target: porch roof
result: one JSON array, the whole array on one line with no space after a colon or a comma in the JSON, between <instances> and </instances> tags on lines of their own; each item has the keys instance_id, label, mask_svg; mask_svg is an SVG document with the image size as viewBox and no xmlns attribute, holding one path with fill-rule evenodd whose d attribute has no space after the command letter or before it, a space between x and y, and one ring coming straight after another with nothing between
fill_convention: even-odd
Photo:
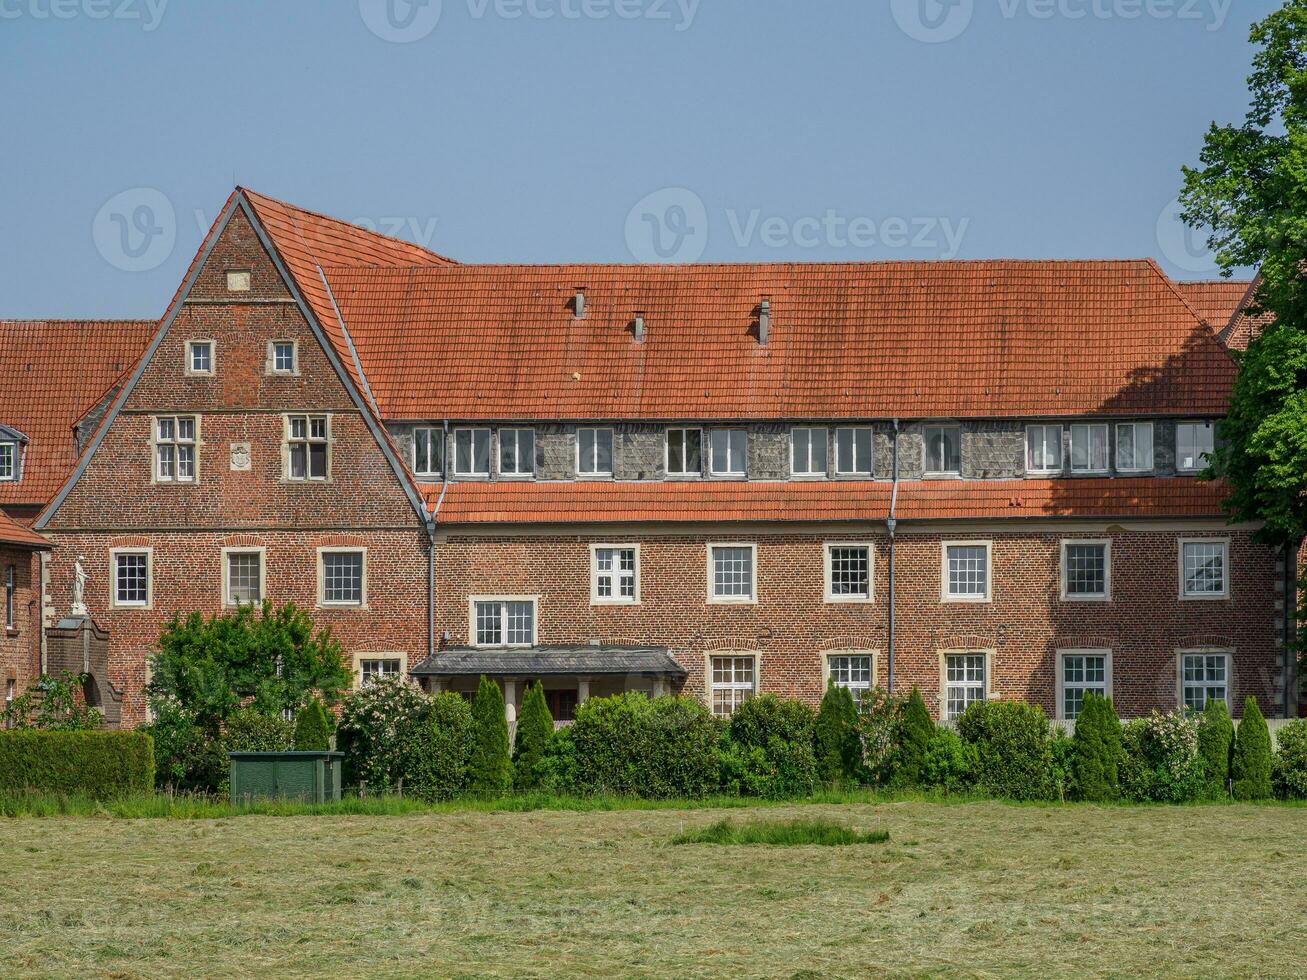
<instances>
[{"instance_id":1,"label":"porch roof","mask_svg":"<svg viewBox=\"0 0 1307 980\"><path fill-rule=\"evenodd\" d=\"M586 645L500 649L462 647L448 648L425 660L410 671L412 676L524 676L535 677L569 675L633 675L684 678L687 672L671 656L666 647L643 647Z\"/></svg>"}]
</instances>

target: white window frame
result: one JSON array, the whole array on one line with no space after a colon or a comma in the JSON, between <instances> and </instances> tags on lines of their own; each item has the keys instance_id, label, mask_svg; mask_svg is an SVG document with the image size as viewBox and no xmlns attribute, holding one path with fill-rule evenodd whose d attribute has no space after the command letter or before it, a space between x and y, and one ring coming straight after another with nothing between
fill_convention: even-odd
<instances>
[{"instance_id":1,"label":"white window frame","mask_svg":"<svg viewBox=\"0 0 1307 980\"><path fill-rule=\"evenodd\" d=\"M152 482L157 483L192 485L200 482L201 418L200 414L186 414L172 415L151 415L152 471ZM192 456L191 475L187 477L180 476L182 448L190 448ZM172 474L164 475L161 470L162 454L165 447L172 448ZM179 434L182 421L190 421L192 428L192 438L182 439ZM173 435L166 439L160 435L160 422L171 421Z\"/></svg>"},{"instance_id":2,"label":"white window frame","mask_svg":"<svg viewBox=\"0 0 1307 980\"><path fill-rule=\"evenodd\" d=\"M664 448L664 471L669 478L693 478L702 477L704 470L704 432L702 428L687 426L672 426L665 429ZM688 460L687 439L692 432L698 435L699 469L688 469ZM672 469L672 436L674 432L681 433L681 469Z\"/></svg>"},{"instance_id":3,"label":"white window frame","mask_svg":"<svg viewBox=\"0 0 1307 980\"><path fill-rule=\"evenodd\" d=\"M590 554L591 584L591 605L615 605L622 606L639 605L641 601L641 562L640 545L632 543L620 544L594 543L589 546ZM601 597L599 588L601 573L599 567L599 551L630 551L634 553L633 579L634 596L628 597L620 596L621 573L618 569L606 574L612 575L613 587L610 595Z\"/></svg>"},{"instance_id":4,"label":"white window frame","mask_svg":"<svg viewBox=\"0 0 1307 980\"><path fill-rule=\"evenodd\" d=\"M265 374L279 376L294 376L299 374L298 343L295 339L282 338L268 341L265 368ZM290 345L291 349L291 365L289 369L277 367L276 354L277 346Z\"/></svg>"},{"instance_id":5,"label":"white window frame","mask_svg":"<svg viewBox=\"0 0 1307 980\"><path fill-rule=\"evenodd\" d=\"M468 630L469 646L480 649L523 649L538 646L539 624L539 595L471 595L468 600L468 609L469 613ZM508 619L507 607L508 603L529 603L532 608L531 637L529 642L507 643ZM497 644L483 644L478 641L477 618L477 605L484 603L499 604L499 613L500 633L506 642Z\"/></svg>"},{"instance_id":6,"label":"white window frame","mask_svg":"<svg viewBox=\"0 0 1307 980\"><path fill-rule=\"evenodd\" d=\"M1177 553L1179 580L1179 598L1184 601L1217 601L1229 599L1231 592L1230 538L1226 537L1183 537L1177 541ZM1185 563L1185 547L1196 544L1221 545L1223 549L1223 590L1218 593L1188 593Z\"/></svg>"},{"instance_id":7,"label":"white window frame","mask_svg":"<svg viewBox=\"0 0 1307 980\"><path fill-rule=\"evenodd\" d=\"M758 695L761 689L760 665L761 657L757 651L739 650L714 650L705 652L705 690L708 710L715 718L728 719L736 708L745 701ZM733 706L730 713L720 714L716 711L714 693L719 690L746 693L737 701L732 695ZM720 659L733 661L731 667L732 680L718 683L714 679L713 661ZM739 665L733 662L741 660L752 660L752 680L748 684L734 679Z\"/></svg>"},{"instance_id":8,"label":"white window frame","mask_svg":"<svg viewBox=\"0 0 1307 980\"><path fill-rule=\"evenodd\" d=\"M753 542L709 542L706 547L707 603L715 605L748 605L757 603L759 589L757 559L757 545ZM750 553L751 569L751 590L749 596L717 596L714 591L715 581L715 569L714 550L727 548L738 549L748 549Z\"/></svg>"},{"instance_id":9,"label":"white window frame","mask_svg":"<svg viewBox=\"0 0 1307 980\"><path fill-rule=\"evenodd\" d=\"M452 433L453 451L452 473L457 478L489 478L494 464L494 448L491 429L487 427L462 426L454 429ZM469 438L469 448L468 461L471 469L461 469L459 463L459 439L465 435ZM486 466L484 470L476 470L476 447L479 436L484 436L486 452Z\"/></svg>"},{"instance_id":10,"label":"white window frame","mask_svg":"<svg viewBox=\"0 0 1307 980\"><path fill-rule=\"evenodd\" d=\"M1062 721L1070 720L1066 713L1065 695L1068 689L1092 690L1098 687L1098 683L1082 682L1066 682L1065 660L1070 657L1101 657L1104 661L1104 673L1103 692L1106 697L1112 697L1112 651L1108 649L1086 648L1068 648L1056 650L1057 691L1056 695L1055 718Z\"/></svg>"},{"instance_id":11,"label":"white window frame","mask_svg":"<svg viewBox=\"0 0 1307 980\"><path fill-rule=\"evenodd\" d=\"M879 650L863 649L832 649L821 651L823 673L822 688L824 692L833 679L831 660L850 658L867 658L870 662L869 682L865 686L858 684L850 685L837 682L837 686L845 687L854 694L855 700L860 697L862 693L878 686Z\"/></svg>"},{"instance_id":12,"label":"white window frame","mask_svg":"<svg viewBox=\"0 0 1307 980\"><path fill-rule=\"evenodd\" d=\"M1196 437L1194 441L1194 454L1198 461L1196 466L1182 466L1181 461L1182 456L1180 438L1182 429L1193 428L1195 437L1199 428L1204 428L1211 433L1212 449L1207 452L1214 452L1216 443L1216 423L1209 421L1182 421L1175 424L1175 464L1177 472L1186 473L1199 473L1208 467L1209 461L1202 459L1203 453L1199 454Z\"/></svg>"},{"instance_id":13,"label":"white window frame","mask_svg":"<svg viewBox=\"0 0 1307 980\"><path fill-rule=\"evenodd\" d=\"M1113 448L1113 461L1116 466L1116 470L1121 473L1139 473L1150 472L1155 468L1156 456L1156 431L1153 422L1122 422L1116 424L1114 434L1115 444ZM1138 465L1138 458L1134 460L1135 465L1121 466L1121 448L1122 444L1121 431L1127 428L1134 430L1134 436L1135 456L1138 457L1138 435L1141 430L1148 430L1150 451L1144 465Z\"/></svg>"},{"instance_id":14,"label":"white window frame","mask_svg":"<svg viewBox=\"0 0 1307 980\"><path fill-rule=\"evenodd\" d=\"M834 604L857 603L864 604L874 602L875 594L875 547L872 543L864 541L829 541L824 543L824 602ZM866 596L837 594L833 590L833 551L839 548L852 549L856 548L867 549L867 566L868 590Z\"/></svg>"},{"instance_id":15,"label":"white window frame","mask_svg":"<svg viewBox=\"0 0 1307 980\"><path fill-rule=\"evenodd\" d=\"M976 682L966 681L951 686L948 679L948 662L950 657L980 657L983 662L983 675L980 684L980 702L987 702L995 698L993 667L994 669L995 651L991 649L949 649L939 651L940 684L939 689L939 707L940 719L946 721L955 721L961 714L950 714L949 701L950 686L974 690Z\"/></svg>"},{"instance_id":16,"label":"white window frame","mask_svg":"<svg viewBox=\"0 0 1307 980\"><path fill-rule=\"evenodd\" d=\"M257 555L259 575L259 601L252 605L259 606L267 596L266 565L266 548L262 546L245 546L243 547L224 547L220 549L221 584L222 606L234 608L237 604L232 598L229 562L232 555Z\"/></svg>"},{"instance_id":17,"label":"white window frame","mask_svg":"<svg viewBox=\"0 0 1307 980\"><path fill-rule=\"evenodd\" d=\"M835 472L837 476L871 478L874 473L875 463L875 429L870 426L838 426L834 430L831 438L835 453ZM853 457L851 469L841 465L840 432L851 432L850 451ZM859 433L867 433L867 458L860 461L857 443Z\"/></svg>"},{"instance_id":18,"label":"white window frame","mask_svg":"<svg viewBox=\"0 0 1307 980\"><path fill-rule=\"evenodd\" d=\"M1063 539L1060 544L1060 570L1061 600L1071 602L1107 602L1111 600L1112 566L1112 543L1110 539ZM1073 594L1069 592L1069 575L1068 550L1070 546L1102 546L1104 550L1104 592L1100 595Z\"/></svg>"},{"instance_id":19,"label":"white window frame","mask_svg":"<svg viewBox=\"0 0 1307 980\"><path fill-rule=\"evenodd\" d=\"M616 450L615 430L611 427L601 426L584 426L578 428L576 434L576 473L580 476L603 478L611 478L614 474ZM584 468L581 450L581 434L588 431L594 433L593 447L594 446L593 458L589 461L592 468ZM609 469L603 470L593 467L597 466L599 439L600 433L607 433L609 444Z\"/></svg>"},{"instance_id":20,"label":"white window frame","mask_svg":"<svg viewBox=\"0 0 1307 980\"><path fill-rule=\"evenodd\" d=\"M285 482L304 483L320 483L330 481L332 472L332 416L328 413L291 412L283 415L283 478ZM303 476L293 476L291 462L294 446L305 446L305 470ZM324 473L320 476L312 475L312 452L310 448L315 445L324 445ZM303 438L293 437L293 422L303 418L305 425L305 434ZM322 420L324 436L320 437L312 436L314 420Z\"/></svg>"},{"instance_id":21,"label":"white window frame","mask_svg":"<svg viewBox=\"0 0 1307 980\"><path fill-rule=\"evenodd\" d=\"M355 689L361 689L365 683L363 667L365 663L384 662L393 662L398 664L398 670L393 672L386 671L380 676L388 676L392 673L402 677L408 674L408 655L404 651L360 652L356 651L353 655L353 683Z\"/></svg>"},{"instance_id":22,"label":"white window frame","mask_svg":"<svg viewBox=\"0 0 1307 980\"><path fill-rule=\"evenodd\" d=\"M941 542L940 563L941 582L940 587L941 603L988 603L992 601L994 588L993 577L993 546L991 540L950 540ZM949 550L953 547L984 547L986 556L986 589L983 595L954 594L950 592L949 561Z\"/></svg>"},{"instance_id":23,"label":"white window frame","mask_svg":"<svg viewBox=\"0 0 1307 980\"><path fill-rule=\"evenodd\" d=\"M1065 457L1064 430L1061 423L1048 424L1042 423L1033 423L1026 426L1026 470L1027 474L1043 475L1063 473L1066 461ZM1050 467L1034 466L1034 447L1033 438L1037 433L1041 436L1040 449L1047 449L1047 438L1051 430L1055 435L1055 440L1057 463Z\"/></svg>"},{"instance_id":24,"label":"white window frame","mask_svg":"<svg viewBox=\"0 0 1307 980\"><path fill-rule=\"evenodd\" d=\"M1112 461L1111 431L1108 423L1075 423L1070 426L1071 434L1071 444L1068 465L1070 472L1077 474L1105 474L1110 472ZM1078 431L1084 433L1089 440L1086 458L1087 462L1085 467L1077 467L1075 460L1076 436ZM1103 467L1093 466L1092 453L1093 443L1092 432L1097 429L1103 432Z\"/></svg>"},{"instance_id":25,"label":"white window frame","mask_svg":"<svg viewBox=\"0 0 1307 980\"><path fill-rule=\"evenodd\" d=\"M123 546L109 549L109 604L111 608L124 609L152 609L155 595L153 576L153 548L148 546ZM120 555L144 555L146 559L146 597L145 601L129 600L118 600L118 559Z\"/></svg>"},{"instance_id":26,"label":"white window frame","mask_svg":"<svg viewBox=\"0 0 1307 980\"><path fill-rule=\"evenodd\" d=\"M536 430L531 427L504 427L498 430L497 462L500 476L505 479L524 480L535 479ZM515 469L504 469L504 451L506 437L511 444L514 452ZM526 455L527 468L523 470L522 438L524 434L530 436L530 452Z\"/></svg>"},{"instance_id":27,"label":"white window frame","mask_svg":"<svg viewBox=\"0 0 1307 980\"><path fill-rule=\"evenodd\" d=\"M1198 648L1176 649L1176 673L1177 685L1176 689L1177 705L1180 710L1186 710L1185 694L1184 661L1187 656L1223 657L1225 661L1225 699L1227 710L1233 711L1233 690L1234 686L1233 663L1234 650L1228 648L1212 647L1214 648L1196 647ZM1203 684L1204 689L1209 685Z\"/></svg>"},{"instance_id":28,"label":"white window frame","mask_svg":"<svg viewBox=\"0 0 1307 980\"><path fill-rule=\"evenodd\" d=\"M929 477L957 477L961 475L963 451L963 429L959 423L947 422L937 422L923 426L922 435L923 463L923 473ZM958 468L956 470L932 468L930 445L932 431L943 431L951 430L956 432Z\"/></svg>"},{"instance_id":29,"label":"white window frame","mask_svg":"<svg viewBox=\"0 0 1307 980\"><path fill-rule=\"evenodd\" d=\"M0 471L0 482L10 482L17 481L19 473L19 442L6 440L0 442L0 452L8 456L8 468L4 471Z\"/></svg>"},{"instance_id":30,"label":"white window frame","mask_svg":"<svg viewBox=\"0 0 1307 980\"><path fill-rule=\"evenodd\" d=\"M368 593L369 577L368 548L363 546L345 545L325 546L317 548L317 604L319 608L330 609L362 610L368 608ZM350 600L328 600L326 594L325 567L328 554L358 554L362 556L360 567L360 596L358 601Z\"/></svg>"},{"instance_id":31,"label":"white window frame","mask_svg":"<svg viewBox=\"0 0 1307 980\"><path fill-rule=\"evenodd\" d=\"M188 339L185 344L185 369L184 373L188 376L201 377L211 377L216 374L217 348L216 340L208 338ZM207 345L209 366L205 369L195 368L195 357L196 349L202 345Z\"/></svg>"},{"instance_id":32,"label":"white window frame","mask_svg":"<svg viewBox=\"0 0 1307 980\"><path fill-rule=\"evenodd\" d=\"M413 430L411 456L414 476L439 476L444 472L445 434L442 427L417 427ZM425 441L427 445L428 463L433 464L425 468L418 468L418 453L419 441Z\"/></svg>"},{"instance_id":33,"label":"white window frame","mask_svg":"<svg viewBox=\"0 0 1307 980\"><path fill-rule=\"evenodd\" d=\"M790 472L792 477L800 479L824 479L828 476L830 431L828 427L797 426L790 428ZM800 431L808 433L808 450L805 464L807 468L802 470L798 469L797 445L796 436ZM821 469L813 469L813 445L822 445ZM814 440L813 434L819 434L819 440Z\"/></svg>"},{"instance_id":34,"label":"white window frame","mask_svg":"<svg viewBox=\"0 0 1307 980\"><path fill-rule=\"evenodd\" d=\"M747 475L748 467L748 433L746 429L719 427L708 431L708 468L711 475L718 477L743 477ZM719 470L715 464L715 441L720 435L727 440L726 452L727 468ZM738 468L732 465L733 443L737 436L741 438L742 443Z\"/></svg>"}]
</instances>

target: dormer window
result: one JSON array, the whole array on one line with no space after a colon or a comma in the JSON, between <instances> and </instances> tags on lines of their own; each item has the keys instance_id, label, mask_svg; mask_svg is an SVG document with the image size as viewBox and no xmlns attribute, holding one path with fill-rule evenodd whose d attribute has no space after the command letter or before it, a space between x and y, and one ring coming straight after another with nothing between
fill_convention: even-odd
<instances>
[{"instance_id":1,"label":"dormer window","mask_svg":"<svg viewBox=\"0 0 1307 980\"><path fill-rule=\"evenodd\" d=\"M193 340L187 342L186 366L188 374L197 375L212 375L214 371L214 343L210 340Z\"/></svg>"},{"instance_id":2,"label":"dormer window","mask_svg":"<svg viewBox=\"0 0 1307 980\"><path fill-rule=\"evenodd\" d=\"M0 481L13 481L17 479L18 469L18 443L11 441L0 441Z\"/></svg>"}]
</instances>

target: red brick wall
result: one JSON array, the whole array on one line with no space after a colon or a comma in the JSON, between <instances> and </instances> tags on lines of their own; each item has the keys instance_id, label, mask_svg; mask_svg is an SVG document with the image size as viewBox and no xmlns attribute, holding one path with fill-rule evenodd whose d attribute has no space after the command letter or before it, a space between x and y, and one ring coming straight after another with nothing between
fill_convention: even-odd
<instances>
[{"instance_id":1,"label":"red brick wall","mask_svg":"<svg viewBox=\"0 0 1307 980\"><path fill-rule=\"evenodd\" d=\"M1280 713L1273 699L1276 678L1274 552L1253 543L1247 533L1147 531L1021 533L1009 529L1001 531L900 534L897 550L896 689L919 685L933 710L938 710L941 649L967 648L996 650L991 690L1006 698L1027 698L1055 714L1055 650L1105 646L1113 651L1113 688L1119 710L1125 717L1176 706L1176 648L1213 645L1234 649L1234 704L1253 693L1267 712ZM706 649L759 651L762 689L817 702L823 689L821 651L846 648L879 649L879 682L887 676L888 542L883 534L720 534L709 536L629 536L480 537L452 531L448 540L437 544L437 628L451 631L454 644L469 643L469 594L540 595L538 637L542 644L586 643L590 640L667 646L688 672L686 692L703 695ZM1178 599L1177 537L1206 535L1231 538L1231 598L1215 602ZM940 602L940 541L970 538L993 541L993 602L981 604ZM1060 600L1060 540L1087 537L1112 539L1112 600L1103 604ZM706 543L757 541L757 604L745 607L706 603ZM828 604L823 599L825 541L867 540L876 546L874 604ZM590 606L590 543L641 544L641 605L631 607Z\"/></svg>"},{"instance_id":2,"label":"red brick wall","mask_svg":"<svg viewBox=\"0 0 1307 980\"><path fill-rule=\"evenodd\" d=\"M14 597L14 624L12 629L6 626L3 604L0 604L0 708L2 708L8 682L13 680L15 695L21 695L35 678L39 663L39 633L40 611L38 607L38 584L39 566L37 556L30 550L0 546L0 603L3 603L4 591L8 570L12 566L15 572L16 590Z\"/></svg>"}]
</instances>

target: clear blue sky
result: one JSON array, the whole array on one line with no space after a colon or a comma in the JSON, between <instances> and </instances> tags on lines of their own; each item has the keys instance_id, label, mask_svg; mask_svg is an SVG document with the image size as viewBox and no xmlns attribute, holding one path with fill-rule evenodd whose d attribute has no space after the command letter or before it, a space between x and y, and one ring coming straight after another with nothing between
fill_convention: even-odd
<instances>
[{"instance_id":1,"label":"clear blue sky","mask_svg":"<svg viewBox=\"0 0 1307 980\"><path fill-rule=\"evenodd\" d=\"M623 261L657 256L722 261L1154 256L1181 278L1205 273L1157 224L1212 121L1239 121L1245 108L1249 25L1277 6L1270 0L909 0L429 0L345 0L317 3L193 0L0 0L0 317L155 317L162 311L210 221L235 183L327 213L388 228L461 260L506 262Z\"/></svg>"}]
</instances>

